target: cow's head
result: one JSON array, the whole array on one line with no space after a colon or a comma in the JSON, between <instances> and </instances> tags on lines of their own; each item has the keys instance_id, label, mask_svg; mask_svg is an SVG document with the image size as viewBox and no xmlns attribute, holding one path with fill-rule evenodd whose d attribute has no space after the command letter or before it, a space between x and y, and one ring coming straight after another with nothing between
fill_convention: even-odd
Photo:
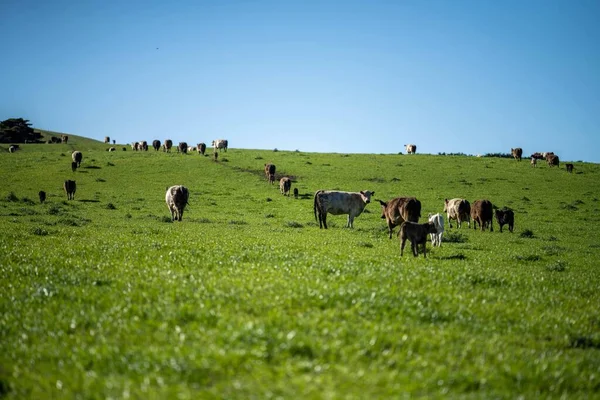
<instances>
[{"instance_id":1,"label":"cow's head","mask_svg":"<svg viewBox=\"0 0 600 400\"><path fill-rule=\"evenodd\" d=\"M363 201L365 204L369 204L370 203L371 195L372 197L375 193L376 192L367 191L360 191L361 197Z\"/></svg>"}]
</instances>

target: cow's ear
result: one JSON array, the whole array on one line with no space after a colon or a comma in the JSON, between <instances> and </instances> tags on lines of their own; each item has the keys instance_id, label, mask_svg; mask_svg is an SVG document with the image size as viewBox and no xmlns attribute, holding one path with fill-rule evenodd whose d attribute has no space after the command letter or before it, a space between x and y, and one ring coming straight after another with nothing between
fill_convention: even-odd
<instances>
[{"instance_id":1,"label":"cow's ear","mask_svg":"<svg viewBox=\"0 0 600 400\"><path fill-rule=\"evenodd\" d=\"M375 194L374 190L372 193L371 191L371 196L375 195Z\"/></svg>"},{"instance_id":2,"label":"cow's ear","mask_svg":"<svg viewBox=\"0 0 600 400\"><path fill-rule=\"evenodd\" d=\"M445 201L446 205L448 203L448 199L446 197Z\"/></svg>"},{"instance_id":3,"label":"cow's ear","mask_svg":"<svg viewBox=\"0 0 600 400\"><path fill-rule=\"evenodd\" d=\"M360 191L359 193L363 195L365 195L364 191Z\"/></svg>"}]
</instances>

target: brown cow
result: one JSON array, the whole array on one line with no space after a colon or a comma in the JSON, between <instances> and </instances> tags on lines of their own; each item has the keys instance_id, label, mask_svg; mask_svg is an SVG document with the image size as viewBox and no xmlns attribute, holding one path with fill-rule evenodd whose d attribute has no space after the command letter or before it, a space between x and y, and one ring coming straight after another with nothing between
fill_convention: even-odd
<instances>
[{"instance_id":1,"label":"brown cow","mask_svg":"<svg viewBox=\"0 0 600 400\"><path fill-rule=\"evenodd\" d=\"M548 154L546 158L547 163L550 167L557 166L558 168L559 164L559 158L557 155L553 154Z\"/></svg>"},{"instance_id":2,"label":"brown cow","mask_svg":"<svg viewBox=\"0 0 600 400\"><path fill-rule=\"evenodd\" d=\"M495 213L496 219L500 227L500 232L502 232L503 226L507 224L510 232L513 233L514 223L514 212L510 209L506 207L496 210Z\"/></svg>"},{"instance_id":3,"label":"brown cow","mask_svg":"<svg viewBox=\"0 0 600 400\"><path fill-rule=\"evenodd\" d=\"M69 200L73 200L74 198L75 193L76 189L76 182L72 180L66 180L64 183L63 187L67 195L67 199Z\"/></svg>"},{"instance_id":4,"label":"brown cow","mask_svg":"<svg viewBox=\"0 0 600 400\"><path fill-rule=\"evenodd\" d=\"M275 180L276 165L269 163L265 165L264 169L265 175L269 183L273 184Z\"/></svg>"},{"instance_id":5,"label":"brown cow","mask_svg":"<svg viewBox=\"0 0 600 400\"><path fill-rule=\"evenodd\" d=\"M388 226L389 236L390 240L392 237L392 232L394 227L399 225L406 221L417 222L419 221L421 210L421 202L417 199L413 197L398 197L386 202L379 200L382 207L382 213L381 218L386 220Z\"/></svg>"},{"instance_id":6,"label":"brown cow","mask_svg":"<svg viewBox=\"0 0 600 400\"><path fill-rule=\"evenodd\" d=\"M572 173L574 168L574 165L572 163L569 163L565 164L567 172L570 173Z\"/></svg>"},{"instance_id":7,"label":"brown cow","mask_svg":"<svg viewBox=\"0 0 600 400\"><path fill-rule=\"evenodd\" d=\"M434 223L430 222L420 224L409 221L404 221L400 227L399 234L401 245L401 256L403 256L403 251L407 238L411 243L411 248L414 256L418 257L418 245L422 243L424 257L426 258L426 252L427 234L437 234L437 229Z\"/></svg>"},{"instance_id":8,"label":"brown cow","mask_svg":"<svg viewBox=\"0 0 600 400\"><path fill-rule=\"evenodd\" d=\"M489 200L483 199L481 200L476 200L473 204L471 208L471 216L474 225L474 229L477 229L477 224L479 224L483 232L488 225L490 227L490 231L493 232L493 205Z\"/></svg>"},{"instance_id":9,"label":"brown cow","mask_svg":"<svg viewBox=\"0 0 600 400\"><path fill-rule=\"evenodd\" d=\"M449 200L445 199L444 207L443 211L447 213L447 217L450 229L452 227L451 220L456 220L457 222L458 228L460 228L463 221L467 221L470 228L470 218L471 206L469 202L465 199L457 198Z\"/></svg>"},{"instance_id":10,"label":"brown cow","mask_svg":"<svg viewBox=\"0 0 600 400\"><path fill-rule=\"evenodd\" d=\"M157 139L156 139L152 141L152 146L157 152L161 147L161 141Z\"/></svg>"},{"instance_id":11,"label":"brown cow","mask_svg":"<svg viewBox=\"0 0 600 400\"><path fill-rule=\"evenodd\" d=\"M290 178L288 177L282 177L280 180L280 193L284 195L290 196L290 191L292 182Z\"/></svg>"},{"instance_id":12,"label":"brown cow","mask_svg":"<svg viewBox=\"0 0 600 400\"><path fill-rule=\"evenodd\" d=\"M517 161L521 161L523 150L522 152L522 148L511 148L511 154Z\"/></svg>"}]
</instances>

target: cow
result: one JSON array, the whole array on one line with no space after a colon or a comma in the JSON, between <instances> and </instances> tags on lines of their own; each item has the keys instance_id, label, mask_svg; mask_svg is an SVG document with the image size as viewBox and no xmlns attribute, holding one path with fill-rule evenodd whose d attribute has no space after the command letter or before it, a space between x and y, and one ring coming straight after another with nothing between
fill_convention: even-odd
<instances>
[{"instance_id":1,"label":"cow","mask_svg":"<svg viewBox=\"0 0 600 400\"><path fill-rule=\"evenodd\" d=\"M298 188L294 188L293 192L294 194L294 198L297 199L298 199L299 195L299 193Z\"/></svg>"},{"instance_id":2,"label":"cow","mask_svg":"<svg viewBox=\"0 0 600 400\"><path fill-rule=\"evenodd\" d=\"M348 214L347 228L353 228L353 224L354 218L360 215L363 211L366 205L370 203L371 197L376 192L367 191L353 192L333 191L319 190L315 192L313 209L316 221L318 216L320 229L327 229L326 217L328 213L335 215Z\"/></svg>"},{"instance_id":3,"label":"cow","mask_svg":"<svg viewBox=\"0 0 600 400\"><path fill-rule=\"evenodd\" d=\"M489 200L483 199L474 201L471 210L471 218L473 221L474 229L477 229L477 223L483 232L488 225L490 227L490 231L493 232L493 205Z\"/></svg>"},{"instance_id":4,"label":"cow","mask_svg":"<svg viewBox=\"0 0 600 400\"><path fill-rule=\"evenodd\" d=\"M14 145L10 145L8 150L10 153L14 153L18 148L18 147Z\"/></svg>"},{"instance_id":5,"label":"cow","mask_svg":"<svg viewBox=\"0 0 600 400\"><path fill-rule=\"evenodd\" d=\"M532 154L531 157L536 159L537 160L541 160L545 159L545 153L536 152Z\"/></svg>"},{"instance_id":6,"label":"cow","mask_svg":"<svg viewBox=\"0 0 600 400\"><path fill-rule=\"evenodd\" d=\"M173 143L171 139L166 139L163 146L163 150L166 152L170 152L172 147Z\"/></svg>"},{"instance_id":7,"label":"cow","mask_svg":"<svg viewBox=\"0 0 600 400\"><path fill-rule=\"evenodd\" d=\"M574 165L571 163L567 163L566 165L565 163L566 169L566 170L568 173L572 173L574 168Z\"/></svg>"},{"instance_id":8,"label":"cow","mask_svg":"<svg viewBox=\"0 0 600 400\"><path fill-rule=\"evenodd\" d=\"M110 152L115 152L116 150L116 148L115 147L111 147L106 150Z\"/></svg>"},{"instance_id":9,"label":"cow","mask_svg":"<svg viewBox=\"0 0 600 400\"><path fill-rule=\"evenodd\" d=\"M521 161L522 157L522 152L523 154L522 148L511 148L511 154L514 159L518 161Z\"/></svg>"},{"instance_id":10,"label":"cow","mask_svg":"<svg viewBox=\"0 0 600 400\"><path fill-rule=\"evenodd\" d=\"M212 141L212 146L215 152L216 151L219 149L223 149L226 153L227 152L228 146L228 141L224 139L218 139Z\"/></svg>"},{"instance_id":11,"label":"cow","mask_svg":"<svg viewBox=\"0 0 600 400\"><path fill-rule=\"evenodd\" d=\"M80 167L80 165L82 161L82 153L79 151L73 151L72 156L72 160L77 163L77 167Z\"/></svg>"},{"instance_id":12,"label":"cow","mask_svg":"<svg viewBox=\"0 0 600 400\"><path fill-rule=\"evenodd\" d=\"M471 220L470 216L471 210L471 206L469 202L465 199L455 198L450 200L446 199L445 200L443 212L446 212L449 226L451 229L452 227L451 221L456 219L458 228L460 228L463 221L468 222L469 229Z\"/></svg>"},{"instance_id":13,"label":"cow","mask_svg":"<svg viewBox=\"0 0 600 400\"><path fill-rule=\"evenodd\" d=\"M280 180L280 193L284 195L290 196L290 191L292 182L290 178L288 177L282 177Z\"/></svg>"},{"instance_id":14,"label":"cow","mask_svg":"<svg viewBox=\"0 0 600 400\"><path fill-rule=\"evenodd\" d=\"M413 144L405 144L404 146L407 153L408 154L415 154L417 149L417 146Z\"/></svg>"},{"instance_id":15,"label":"cow","mask_svg":"<svg viewBox=\"0 0 600 400\"><path fill-rule=\"evenodd\" d=\"M266 178L267 179L269 183L273 184L275 180L276 165L269 163L265 165L264 170Z\"/></svg>"},{"instance_id":16,"label":"cow","mask_svg":"<svg viewBox=\"0 0 600 400\"><path fill-rule=\"evenodd\" d=\"M181 222L185 207L188 203L189 195L189 191L185 186L181 185L176 185L168 188L166 192L165 200L168 207L171 213L172 221L177 220Z\"/></svg>"},{"instance_id":17,"label":"cow","mask_svg":"<svg viewBox=\"0 0 600 400\"><path fill-rule=\"evenodd\" d=\"M436 234L437 230L435 224L431 222L420 224L410 221L404 221L400 227L399 234L401 245L401 257L403 256L403 252L407 238L411 243L411 248L414 256L418 257L418 245L422 243L423 255L426 259L426 250L427 234Z\"/></svg>"},{"instance_id":18,"label":"cow","mask_svg":"<svg viewBox=\"0 0 600 400\"><path fill-rule=\"evenodd\" d=\"M51 143L62 143L62 142L61 138L53 136L51 138Z\"/></svg>"},{"instance_id":19,"label":"cow","mask_svg":"<svg viewBox=\"0 0 600 400\"><path fill-rule=\"evenodd\" d=\"M152 141L152 146L156 152L157 151L161 148L161 141L157 139L156 139Z\"/></svg>"},{"instance_id":20,"label":"cow","mask_svg":"<svg viewBox=\"0 0 600 400\"><path fill-rule=\"evenodd\" d=\"M188 147L188 152L196 152L196 150L197 148L193 146L189 146L191 147Z\"/></svg>"},{"instance_id":21,"label":"cow","mask_svg":"<svg viewBox=\"0 0 600 400\"><path fill-rule=\"evenodd\" d=\"M104 143L108 143L106 144L110 143L110 138L109 136L105 136L104 141Z\"/></svg>"},{"instance_id":22,"label":"cow","mask_svg":"<svg viewBox=\"0 0 600 400\"><path fill-rule=\"evenodd\" d=\"M77 168L77 162L73 161L72 160L71 165L72 172L75 172Z\"/></svg>"},{"instance_id":23,"label":"cow","mask_svg":"<svg viewBox=\"0 0 600 400\"><path fill-rule=\"evenodd\" d=\"M206 150L206 144L202 142L197 144L197 150L200 155L204 155Z\"/></svg>"},{"instance_id":24,"label":"cow","mask_svg":"<svg viewBox=\"0 0 600 400\"><path fill-rule=\"evenodd\" d=\"M61 143L66 144L68 143L68 139L69 139L68 135L63 135L65 134L61 135Z\"/></svg>"},{"instance_id":25,"label":"cow","mask_svg":"<svg viewBox=\"0 0 600 400\"><path fill-rule=\"evenodd\" d=\"M39 194L38 192L40 203L44 203L46 199L46 192L44 191L39 191Z\"/></svg>"},{"instance_id":26,"label":"cow","mask_svg":"<svg viewBox=\"0 0 600 400\"><path fill-rule=\"evenodd\" d=\"M433 215L429 213L428 218L429 222L433 223L436 228L436 233L431 233L431 238L432 246L436 246L441 247L442 238L444 230L444 222L443 215L439 213Z\"/></svg>"},{"instance_id":27,"label":"cow","mask_svg":"<svg viewBox=\"0 0 600 400\"><path fill-rule=\"evenodd\" d=\"M531 158L531 159L530 163L531 167L536 167L537 163L537 158L532 155Z\"/></svg>"},{"instance_id":28,"label":"cow","mask_svg":"<svg viewBox=\"0 0 600 400\"><path fill-rule=\"evenodd\" d=\"M508 225L508 228L511 233L513 232L514 224L514 214L512 210L506 207L495 210L495 214L496 220L500 228L501 233L504 225Z\"/></svg>"},{"instance_id":29,"label":"cow","mask_svg":"<svg viewBox=\"0 0 600 400\"><path fill-rule=\"evenodd\" d=\"M132 150L137 151L139 150L139 142L132 142L131 146Z\"/></svg>"},{"instance_id":30,"label":"cow","mask_svg":"<svg viewBox=\"0 0 600 400\"><path fill-rule=\"evenodd\" d=\"M558 168L559 164L559 158L557 155L553 154L548 154L546 158L547 163L550 167L557 166Z\"/></svg>"},{"instance_id":31,"label":"cow","mask_svg":"<svg viewBox=\"0 0 600 400\"><path fill-rule=\"evenodd\" d=\"M147 141L142 141L140 142L139 143L139 150L142 151L148 151L148 146Z\"/></svg>"},{"instance_id":32,"label":"cow","mask_svg":"<svg viewBox=\"0 0 600 400\"><path fill-rule=\"evenodd\" d=\"M413 197L398 197L386 202L378 200L382 208L382 213L381 218L386 220L388 227L389 237L391 240L392 236L393 228L401 224L406 221L417 222L419 221L421 209L421 202Z\"/></svg>"},{"instance_id":33,"label":"cow","mask_svg":"<svg viewBox=\"0 0 600 400\"><path fill-rule=\"evenodd\" d=\"M67 199L69 200L73 200L76 190L76 182L72 180L66 180L64 183L63 187L67 195Z\"/></svg>"},{"instance_id":34,"label":"cow","mask_svg":"<svg viewBox=\"0 0 600 400\"><path fill-rule=\"evenodd\" d=\"M188 146L186 142L179 142L177 150L178 150L178 152L185 154L187 154Z\"/></svg>"}]
</instances>

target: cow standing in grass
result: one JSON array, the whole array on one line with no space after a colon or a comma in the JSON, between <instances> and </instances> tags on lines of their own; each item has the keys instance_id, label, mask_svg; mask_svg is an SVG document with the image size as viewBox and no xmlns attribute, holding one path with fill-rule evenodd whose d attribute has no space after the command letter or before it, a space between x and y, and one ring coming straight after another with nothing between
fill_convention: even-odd
<instances>
[{"instance_id":1,"label":"cow standing in grass","mask_svg":"<svg viewBox=\"0 0 600 400\"><path fill-rule=\"evenodd\" d=\"M417 149L417 146L413 144L405 144L404 146L407 153L408 154L415 154Z\"/></svg>"},{"instance_id":2,"label":"cow standing in grass","mask_svg":"<svg viewBox=\"0 0 600 400\"><path fill-rule=\"evenodd\" d=\"M428 215L430 223L433 223L436 229L436 233L432 233L430 234L432 246L436 246L441 247L442 238L444 230L444 222L443 215L439 213L433 215L431 214Z\"/></svg>"},{"instance_id":3,"label":"cow standing in grass","mask_svg":"<svg viewBox=\"0 0 600 400\"><path fill-rule=\"evenodd\" d=\"M421 211L421 202L417 199L413 197L398 197L386 202L379 200L382 208L382 213L381 218L386 220L388 227L389 237L391 240L392 236L393 228L400 225L405 221L418 222Z\"/></svg>"},{"instance_id":4,"label":"cow standing in grass","mask_svg":"<svg viewBox=\"0 0 600 400\"><path fill-rule=\"evenodd\" d=\"M418 245L422 243L423 254L426 259L426 251L427 235L437 233L437 230L433 222L429 222L421 224L409 221L404 221L400 227L399 234L401 245L401 256L403 256L403 251L407 239L411 242L411 248L414 256L418 257Z\"/></svg>"},{"instance_id":5,"label":"cow standing in grass","mask_svg":"<svg viewBox=\"0 0 600 400\"><path fill-rule=\"evenodd\" d=\"M511 154L514 158L515 160L520 161L521 161L523 152L522 148L511 148Z\"/></svg>"},{"instance_id":6,"label":"cow standing in grass","mask_svg":"<svg viewBox=\"0 0 600 400\"><path fill-rule=\"evenodd\" d=\"M212 143L213 151L215 152L219 150L219 149L223 149L226 153L227 152L228 146L228 141L224 139L216 139L218 140L213 140Z\"/></svg>"},{"instance_id":7,"label":"cow standing in grass","mask_svg":"<svg viewBox=\"0 0 600 400\"><path fill-rule=\"evenodd\" d=\"M72 161L76 163L78 168L79 168L82 161L82 153L79 151L73 151L72 156Z\"/></svg>"},{"instance_id":8,"label":"cow standing in grass","mask_svg":"<svg viewBox=\"0 0 600 400\"><path fill-rule=\"evenodd\" d=\"M265 165L264 171L265 173L266 179L267 179L269 183L273 184L275 180L276 165L269 163Z\"/></svg>"},{"instance_id":9,"label":"cow standing in grass","mask_svg":"<svg viewBox=\"0 0 600 400\"><path fill-rule=\"evenodd\" d=\"M157 139L156 139L152 141L152 146L156 152L157 151L161 148L161 141Z\"/></svg>"},{"instance_id":10,"label":"cow standing in grass","mask_svg":"<svg viewBox=\"0 0 600 400\"><path fill-rule=\"evenodd\" d=\"M290 178L288 177L282 177L280 180L280 193L284 195L290 196L290 191L292 182Z\"/></svg>"},{"instance_id":11,"label":"cow standing in grass","mask_svg":"<svg viewBox=\"0 0 600 400\"><path fill-rule=\"evenodd\" d=\"M501 233L504 225L508 225L509 232L513 233L514 225L514 214L512 210L506 207L495 210L495 216L500 228Z\"/></svg>"},{"instance_id":12,"label":"cow standing in grass","mask_svg":"<svg viewBox=\"0 0 600 400\"><path fill-rule=\"evenodd\" d=\"M549 167L553 167L554 166L558 167L559 165L559 158L557 155L553 154L549 154L546 156L546 160Z\"/></svg>"},{"instance_id":13,"label":"cow standing in grass","mask_svg":"<svg viewBox=\"0 0 600 400\"><path fill-rule=\"evenodd\" d=\"M67 200L74 200L74 196L76 191L76 182L72 180L66 180L64 183L63 187L67 195Z\"/></svg>"},{"instance_id":14,"label":"cow standing in grass","mask_svg":"<svg viewBox=\"0 0 600 400\"><path fill-rule=\"evenodd\" d=\"M171 152L171 150L173 143L171 139L166 139L163 145L163 151L167 152Z\"/></svg>"},{"instance_id":15,"label":"cow standing in grass","mask_svg":"<svg viewBox=\"0 0 600 400\"><path fill-rule=\"evenodd\" d=\"M447 216L449 227L452 228L451 220L456 220L459 228L461 227L461 223L464 221L468 222L470 228L470 219L471 205L467 200L459 198L455 198L450 200L445 199L444 207L443 211L447 213Z\"/></svg>"},{"instance_id":16,"label":"cow standing in grass","mask_svg":"<svg viewBox=\"0 0 600 400\"><path fill-rule=\"evenodd\" d=\"M493 205L489 200L483 199L481 200L476 200L473 204L471 208L471 216L474 225L474 229L477 229L477 223L483 232L488 225L490 227L490 231L493 232Z\"/></svg>"},{"instance_id":17,"label":"cow standing in grass","mask_svg":"<svg viewBox=\"0 0 600 400\"><path fill-rule=\"evenodd\" d=\"M176 185L168 188L165 197L167 205L171 213L172 221L177 220L181 222L185 207L188 203L189 195L189 191L185 186L181 185Z\"/></svg>"},{"instance_id":18,"label":"cow standing in grass","mask_svg":"<svg viewBox=\"0 0 600 400\"><path fill-rule=\"evenodd\" d=\"M183 154L187 154L188 148L188 144L185 142L179 142L177 150L181 153Z\"/></svg>"},{"instance_id":19,"label":"cow standing in grass","mask_svg":"<svg viewBox=\"0 0 600 400\"><path fill-rule=\"evenodd\" d=\"M572 173L574 168L574 165L571 163L567 163L566 165L565 163L566 169L566 170L568 173Z\"/></svg>"},{"instance_id":20,"label":"cow standing in grass","mask_svg":"<svg viewBox=\"0 0 600 400\"><path fill-rule=\"evenodd\" d=\"M44 191L39 191L39 194L38 192L40 203L44 203L46 199L46 192Z\"/></svg>"},{"instance_id":21,"label":"cow standing in grass","mask_svg":"<svg viewBox=\"0 0 600 400\"><path fill-rule=\"evenodd\" d=\"M337 215L348 214L347 228L353 228L354 218L360 215L363 211L366 205L370 203L371 196L376 192L367 191L353 192L332 191L318 190L314 196L314 204L313 208L316 221L318 219L320 228L327 229L326 219L328 214Z\"/></svg>"},{"instance_id":22,"label":"cow standing in grass","mask_svg":"<svg viewBox=\"0 0 600 400\"><path fill-rule=\"evenodd\" d=\"M197 144L197 150L200 155L204 155L206 150L206 144L202 142Z\"/></svg>"}]
</instances>

